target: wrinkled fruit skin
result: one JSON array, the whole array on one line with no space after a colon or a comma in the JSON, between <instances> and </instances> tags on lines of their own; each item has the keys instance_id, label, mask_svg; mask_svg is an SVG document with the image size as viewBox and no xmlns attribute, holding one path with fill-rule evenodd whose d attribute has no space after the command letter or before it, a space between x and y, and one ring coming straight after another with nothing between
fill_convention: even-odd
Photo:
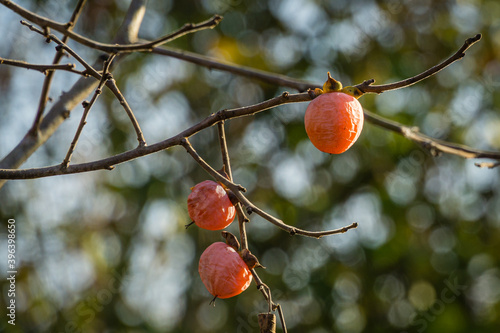
<instances>
[{"instance_id":1,"label":"wrinkled fruit skin","mask_svg":"<svg viewBox=\"0 0 500 333\"><path fill-rule=\"evenodd\" d=\"M200 183L193 187L187 202L189 216L199 227L210 230L220 230L225 228L233 222L236 212L234 205L231 202L226 192L222 186L214 181L207 180Z\"/></svg>"},{"instance_id":2,"label":"wrinkled fruit skin","mask_svg":"<svg viewBox=\"0 0 500 333\"><path fill-rule=\"evenodd\" d=\"M199 273L202 281L208 290L212 295L222 299L233 297L239 294L248 288L252 280L252 276L250 271L245 263L238 253L230 246L222 242L216 242L209 246L203 253L200 258L199 265Z\"/></svg>"},{"instance_id":3,"label":"wrinkled fruit skin","mask_svg":"<svg viewBox=\"0 0 500 333\"><path fill-rule=\"evenodd\" d=\"M323 152L333 154L339 154L344 152L351 147L358 138L362 130L364 119L363 110L361 105L356 98L341 92L324 93L317 97L311 102L307 108L305 116L305 129L310 140L316 148Z\"/></svg>"}]
</instances>

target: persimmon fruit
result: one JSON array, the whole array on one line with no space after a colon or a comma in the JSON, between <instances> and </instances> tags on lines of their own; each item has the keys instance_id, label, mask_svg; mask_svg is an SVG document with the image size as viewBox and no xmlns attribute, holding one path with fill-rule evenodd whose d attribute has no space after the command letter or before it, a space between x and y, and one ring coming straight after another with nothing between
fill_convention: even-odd
<instances>
[{"instance_id":1,"label":"persimmon fruit","mask_svg":"<svg viewBox=\"0 0 500 333\"><path fill-rule=\"evenodd\" d=\"M250 270L235 248L225 243L221 242L217 242L210 245L203 253L200 258L199 265L199 274L202 281L208 290L214 297L223 299L235 296L246 290L249 286L252 280L252 275Z\"/></svg>"},{"instance_id":2,"label":"persimmon fruit","mask_svg":"<svg viewBox=\"0 0 500 333\"><path fill-rule=\"evenodd\" d=\"M306 132L310 140L316 148L323 152L333 154L339 154L344 152L350 148L359 137L363 126L364 118L362 106L356 98L343 92L328 92L320 95L310 102L305 113L305 126Z\"/></svg>"},{"instance_id":3,"label":"persimmon fruit","mask_svg":"<svg viewBox=\"0 0 500 333\"><path fill-rule=\"evenodd\" d=\"M200 183L193 187L187 201L188 211L190 217L196 225L204 229L211 230L220 230L225 228L233 222L236 214L236 210L225 189L219 184L213 181L208 180Z\"/></svg>"}]
</instances>

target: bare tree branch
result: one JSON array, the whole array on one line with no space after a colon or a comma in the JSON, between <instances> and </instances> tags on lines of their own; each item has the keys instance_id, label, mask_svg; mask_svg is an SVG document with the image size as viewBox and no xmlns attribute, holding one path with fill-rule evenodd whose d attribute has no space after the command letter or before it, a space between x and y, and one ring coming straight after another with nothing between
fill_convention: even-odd
<instances>
[{"instance_id":1,"label":"bare tree branch","mask_svg":"<svg viewBox=\"0 0 500 333\"><path fill-rule=\"evenodd\" d=\"M471 148L464 145L456 144L433 138L419 132L417 128L413 127L409 127L396 122L388 120L366 110L364 110L365 119L376 125L399 134L412 141L418 144L429 151L434 156L444 153L455 155L468 159L475 158L488 158L498 160L500 160L500 152L483 151L481 150Z\"/></svg>"},{"instance_id":2,"label":"bare tree branch","mask_svg":"<svg viewBox=\"0 0 500 333\"><path fill-rule=\"evenodd\" d=\"M42 90L40 95L38 108L30 133L34 136L38 135L39 125L40 127L40 122L49 98L49 93L54 73L50 71L45 78L42 86ZM68 30L71 30L74 26L80 15L84 5L87 0L79 0L75 9L70 19L67 24ZM63 50L59 50L54 57L53 62L54 65L59 63L62 58L64 54ZM62 40L63 44L67 42L68 37L64 36Z\"/></svg>"},{"instance_id":3,"label":"bare tree branch","mask_svg":"<svg viewBox=\"0 0 500 333\"><path fill-rule=\"evenodd\" d=\"M84 127L87 123L86 119L92 107L102 92L102 88L107 80L108 74L107 76L111 64L116 55L113 54L105 61L104 66L103 73L100 81L94 93L90 102L84 102L84 111L82 115L81 120L78 127L73 140L62 163L63 168L67 168L70 162L72 156Z\"/></svg>"},{"instance_id":4,"label":"bare tree branch","mask_svg":"<svg viewBox=\"0 0 500 333\"><path fill-rule=\"evenodd\" d=\"M189 23L186 24L178 30L163 37L161 37L153 41L146 43L120 48L119 51L133 52L136 51L152 51L152 49L189 33L193 33L202 30L208 29L212 29L218 25L222 19L222 16L218 15L214 15L213 17L208 20L201 22L197 24Z\"/></svg>"},{"instance_id":5,"label":"bare tree branch","mask_svg":"<svg viewBox=\"0 0 500 333\"><path fill-rule=\"evenodd\" d=\"M136 158L154 153L174 146L181 145L182 140L192 136L204 129L212 126L223 120L253 115L279 105L291 103L310 101L311 97L309 93L289 94L286 92L279 96L250 106L231 109L224 109L210 115L203 120L180 133L167 139L151 145L138 147L120 154L92 162L70 165L66 168L63 168L59 165L41 168L25 169L14 170L5 168L0 165L0 179L29 179L53 176L65 174L71 174L99 170L110 170L116 165Z\"/></svg>"},{"instance_id":6,"label":"bare tree branch","mask_svg":"<svg viewBox=\"0 0 500 333\"><path fill-rule=\"evenodd\" d=\"M130 41L126 44L108 44L95 41L69 30L67 24L63 24L49 19L34 13L8 0L0 0L0 3L12 10L26 19L43 28L50 28L61 33L79 43L88 47L109 53L125 53L146 51L150 51L154 47L190 33L205 29L211 29L218 25L222 18L221 16L217 15L206 21L196 24L187 24L175 32L159 38L151 42L131 45ZM139 6L141 11L144 6ZM137 29L132 30L137 32Z\"/></svg>"},{"instance_id":7,"label":"bare tree branch","mask_svg":"<svg viewBox=\"0 0 500 333\"><path fill-rule=\"evenodd\" d=\"M364 81L364 82L353 87L357 88L363 93L381 93L385 91L397 89L409 86L421 81L437 73L448 66L457 61L461 59L465 56L465 52L473 45L481 39L481 34L478 34L473 37L467 39L462 46L457 52L441 63L413 77L400 81L388 84L380 85L371 85L376 81L373 79Z\"/></svg>"},{"instance_id":8,"label":"bare tree branch","mask_svg":"<svg viewBox=\"0 0 500 333\"><path fill-rule=\"evenodd\" d=\"M178 145L182 137L187 137L204 128L206 122L211 123L209 126L213 126L212 119L208 118L198 124L183 132L191 133L187 136L183 136L182 133L175 137L160 142L145 150L137 149L105 159L99 161L72 166L64 171L64 174L91 170L104 169L108 169L113 166L115 161L119 163L156 151L161 146L159 150L168 148L173 145ZM231 71L239 74L258 78L279 84L288 84L291 86L303 89L305 87L304 82L268 73L253 70L246 68L239 68L233 65L225 64L199 56L193 58L190 54L187 58L183 56L182 57L191 61L206 65L210 67L218 65L220 69ZM421 74L409 79L392 85L376 86L371 86L372 82L366 81L360 87L371 87L366 89L370 90L383 89L393 89L416 82L436 72L462 57L467 49L481 37L479 35L468 40L456 54L441 64ZM277 99L273 99L248 107L230 110L223 110L217 113L219 118L218 121L231 118L252 114L252 109L258 112L280 104L282 102L276 103ZM380 126L389 128L395 123L381 118L376 119L367 113L367 120ZM285 101L287 103L291 102L306 101L314 98L314 94L309 95L309 98L297 95L290 95L297 99ZM54 170L53 167L44 168L43 176L61 174L61 171ZM38 177L36 172L32 171L21 176ZM457 153L457 149L443 149L444 152L451 153ZM154 48L154 53L161 53L158 48ZM11 3L4 0L0 0L0 3ZM17 177L13 173L9 173L10 177ZM26 12L18 9L19 11L29 16ZM289 95L283 94L279 99ZM41 17L35 19L41 22ZM50 26L50 22L45 25Z\"/></svg>"},{"instance_id":9,"label":"bare tree branch","mask_svg":"<svg viewBox=\"0 0 500 333\"><path fill-rule=\"evenodd\" d=\"M321 237L335 234L344 233L351 229L357 228L358 224L356 222L349 225L335 230L317 231L310 231L297 228L288 225L281 220L269 214L252 203L241 193L242 191L241 185L235 184L222 175L211 167L207 162L202 159L189 142L187 138L181 139L181 144L197 163L205 169L210 175L223 184L232 191L240 203L246 207L246 209L249 214L254 212L278 227L286 231L291 235L299 235L316 238L321 238Z\"/></svg>"},{"instance_id":10,"label":"bare tree branch","mask_svg":"<svg viewBox=\"0 0 500 333\"><path fill-rule=\"evenodd\" d=\"M114 79L111 73L106 73L109 77L104 81L106 85L114 94L127 114L136 132L138 141L140 146L146 145L146 142L139 124L133 112L125 98L118 88ZM36 27L24 21L21 21L22 24L28 26L33 31L45 36L49 40L53 41L57 44L56 50L65 50L86 68L85 74L90 75L102 82L102 75L90 65L74 51L70 47L65 44L56 36L52 34L48 34ZM113 59L117 54L112 54Z\"/></svg>"},{"instance_id":11,"label":"bare tree branch","mask_svg":"<svg viewBox=\"0 0 500 333\"><path fill-rule=\"evenodd\" d=\"M296 89L300 92L304 92L310 89L319 88L323 85L319 85L305 81L288 77L287 76L268 72L248 67L236 65L231 63L209 57L186 51L179 50L169 47L163 46L153 48L152 53L175 58L186 61L211 69L216 69L239 75L246 77L260 80L264 82L277 85Z\"/></svg>"},{"instance_id":12,"label":"bare tree branch","mask_svg":"<svg viewBox=\"0 0 500 333\"><path fill-rule=\"evenodd\" d=\"M4 64L16 67L24 68L38 71L44 74L48 75L48 73L53 72L57 70L61 70L70 72L81 75L84 75L84 73L75 69L75 64L51 64L47 65L41 64L33 64L22 61L0 58L0 65Z\"/></svg>"},{"instance_id":13,"label":"bare tree branch","mask_svg":"<svg viewBox=\"0 0 500 333\"><path fill-rule=\"evenodd\" d=\"M28 133L24 137L19 143L0 163L0 168L5 169L10 169L17 168L26 161L28 157L42 145L46 142L49 137L54 133L64 120L68 118L71 110L89 95L98 86L98 81L81 78L73 85L69 91L62 94L59 99L42 119L40 123L40 131L36 137ZM144 15L147 0L133 0L130 6L125 19L128 24L127 26L123 25L121 30L117 34L117 38L127 43L133 43L137 40L137 36L130 33L138 31ZM1 3L11 8L11 5L17 8L18 6L9 1L4 0L0 0ZM94 67L101 66L103 60L99 60ZM0 179L0 189L6 181ZM129 26L137 26L131 28ZM122 39L130 39L124 41Z\"/></svg>"},{"instance_id":14,"label":"bare tree branch","mask_svg":"<svg viewBox=\"0 0 500 333\"><path fill-rule=\"evenodd\" d=\"M223 168L228 177L231 182L233 181L232 172L225 131L225 121L221 121L217 123L218 129L219 141L222 157L223 164ZM248 242L246 228L246 224L249 220L244 211L240 202L236 202L235 205L238 221L241 245L242 249L248 249Z\"/></svg>"}]
</instances>

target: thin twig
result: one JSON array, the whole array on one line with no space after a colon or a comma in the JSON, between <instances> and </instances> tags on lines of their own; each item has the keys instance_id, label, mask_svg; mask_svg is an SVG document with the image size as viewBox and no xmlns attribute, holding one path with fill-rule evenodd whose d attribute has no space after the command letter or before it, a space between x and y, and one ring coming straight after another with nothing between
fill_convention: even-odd
<instances>
[{"instance_id":1,"label":"thin twig","mask_svg":"<svg viewBox=\"0 0 500 333\"><path fill-rule=\"evenodd\" d=\"M231 188L235 189L237 192L241 191L245 192L246 190L242 185L236 184L229 180L223 175L214 169L207 163L203 160L190 143L188 138L181 139L181 144L186 150L193 158L197 162L211 175L219 181L224 178L224 185L230 184Z\"/></svg>"},{"instance_id":2,"label":"thin twig","mask_svg":"<svg viewBox=\"0 0 500 333\"><path fill-rule=\"evenodd\" d=\"M198 123L176 135L154 144L146 146L140 146L134 149L109 157L91 162L69 165L68 168L61 168L60 165L39 168L25 169L0 169L0 179L30 179L60 175L65 174L72 174L98 170L109 170L113 169L115 165L163 150L179 145L184 138L190 137L203 130L216 124L220 121L240 117L253 115L279 105L290 103L308 101L312 99L308 93L290 94L286 92L281 95L254 105L232 109L224 109L210 115Z\"/></svg>"},{"instance_id":3,"label":"thin twig","mask_svg":"<svg viewBox=\"0 0 500 333\"><path fill-rule=\"evenodd\" d=\"M0 3L17 13L26 19L44 28L49 28L59 32L77 42L88 47L108 53L114 53L149 52L153 47L170 41L181 36L204 29L210 29L216 26L221 20L221 16L217 15L206 21L196 24L187 24L175 32L162 37L154 41L145 43L124 45L120 44L109 44L97 42L68 29L67 24L60 23L34 13L8 0L0 0Z\"/></svg>"},{"instance_id":4,"label":"thin twig","mask_svg":"<svg viewBox=\"0 0 500 333\"><path fill-rule=\"evenodd\" d=\"M310 89L319 88L323 85L318 85L313 83L297 79L291 78L287 76L256 69L254 68L237 65L221 60L206 56L187 51L179 50L169 47L162 46L161 48L157 47L152 49L152 53L170 57L193 63L210 69L216 69L242 76L259 80L263 82L296 89L300 92L304 92Z\"/></svg>"},{"instance_id":5,"label":"thin twig","mask_svg":"<svg viewBox=\"0 0 500 333\"><path fill-rule=\"evenodd\" d=\"M285 318L280 304L274 303L272 300L271 291L269 287L264 283L263 283L261 279L255 270L256 269L251 269L251 272L254 280L256 284L257 288L262 294L268 303L269 308L268 309L269 313L273 311L278 310L278 312L282 326L283 333L287 333Z\"/></svg>"},{"instance_id":6,"label":"thin twig","mask_svg":"<svg viewBox=\"0 0 500 333\"><path fill-rule=\"evenodd\" d=\"M225 171L228 176L230 181L233 181L232 172L228 150L227 146L227 142L225 132L225 121L221 121L217 123L219 136L219 142L222 156L223 166ZM246 223L250 221L246 216L240 202L237 202L235 205L238 221L240 236L241 245L242 249L248 249L248 242L246 230Z\"/></svg>"},{"instance_id":7,"label":"thin twig","mask_svg":"<svg viewBox=\"0 0 500 333\"><path fill-rule=\"evenodd\" d=\"M344 233L351 229L357 228L358 224L355 222L347 226L340 228L331 230L319 231L310 231L290 226L285 223L281 220L269 214L255 205L251 202L240 192L234 191L237 198L246 208L248 213L252 213L254 212L260 216L283 230L287 232L291 235L300 235L315 238L320 238L326 236L337 234ZM231 188L231 184L224 184L227 186Z\"/></svg>"},{"instance_id":8,"label":"thin twig","mask_svg":"<svg viewBox=\"0 0 500 333\"><path fill-rule=\"evenodd\" d=\"M218 25L222 21L222 16L218 15L214 15L213 17L208 20L201 22L197 24L189 23L186 24L178 30L172 33L168 34L153 41L135 45L119 47L118 51L123 52L152 51L152 49L189 33L193 33L202 30L208 29L212 29Z\"/></svg>"},{"instance_id":9,"label":"thin twig","mask_svg":"<svg viewBox=\"0 0 500 333\"><path fill-rule=\"evenodd\" d=\"M51 85L54 74L53 72L49 72L45 78L43 83L36 115L31 128L29 132L31 135L36 136L38 135L41 120L46 106ZM79 0L71 17L67 24L67 29L71 31L80 15L84 5L87 0ZM63 50L58 50L55 55L52 63L55 65L59 63L62 58L64 54ZM67 42L68 38L67 36L63 36L62 40L63 44Z\"/></svg>"},{"instance_id":10,"label":"thin twig","mask_svg":"<svg viewBox=\"0 0 500 333\"><path fill-rule=\"evenodd\" d=\"M61 70L70 72L75 73L80 75L84 75L84 73L75 69L75 64L47 64L49 65L41 64L33 64L22 61L14 60L10 59L0 58L0 65L2 64L34 70L38 71L44 74L48 75L48 73L53 72L57 70Z\"/></svg>"},{"instance_id":11,"label":"thin twig","mask_svg":"<svg viewBox=\"0 0 500 333\"><path fill-rule=\"evenodd\" d=\"M293 87L302 91L308 88L314 88L320 86L293 79L283 76L256 70L249 68L239 67L231 64L223 63L217 60L185 52L158 48L154 48L152 52L175 57L211 68L215 68L235 73L239 75L260 79L267 82ZM373 92L378 93L411 85L424 79L436 73L464 56L466 50L480 39L481 35L479 34L466 40L462 47L453 55L442 63L429 69L418 75L408 79L394 83L383 85L371 85L375 80L368 80L355 86L364 92ZM39 24L47 26L56 30L60 28L57 23L38 16L16 5L12 5L9 1L4 0L0 0L0 2L17 12L21 15ZM372 122L381 127L390 127L391 121L381 118L374 121L372 117L367 116L367 121ZM99 45L94 45L96 49L101 49ZM476 150L466 147L472 151ZM492 158L499 159L496 156Z\"/></svg>"},{"instance_id":12,"label":"thin twig","mask_svg":"<svg viewBox=\"0 0 500 333\"><path fill-rule=\"evenodd\" d=\"M272 297L270 288L264 283L263 283L261 279L257 273L254 268L250 270L253 278L256 284L257 289L260 290L264 297L268 302L269 306L268 310L269 310L270 313L273 309L274 302L273 304L272 300Z\"/></svg>"},{"instance_id":13,"label":"thin twig","mask_svg":"<svg viewBox=\"0 0 500 333\"><path fill-rule=\"evenodd\" d=\"M35 137L28 132L19 142L0 162L0 169L13 169L18 168L41 146L52 136L59 127L69 116L72 110L84 99L95 90L99 83L82 77L70 87L67 92L63 92L47 113L41 120L39 134ZM138 39L137 34L143 20L146 6L148 0L132 0L125 17L113 40L114 43L131 44L135 43ZM94 66L102 67L103 60L97 59ZM6 180L0 180L0 188L5 184ZM126 55L122 55L113 63L115 64ZM105 169L109 169L113 166L104 166ZM133 154L137 153L136 149Z\"/></svg>"},{"instance_id":14,"label":"thin twig","mask_svg":"<svg viewBox=\"0 0 500 333\"><path fill-rule=\"evenodd\" d=\"M139 143L139 147L146 146L146 142L143 133L139 124L130 106L126 100L124 96L119 89L113 76L111 74L109 78L106 82L106 85L113 93L127 114L133 126L137 136L137 139Z\"/></svg>"},{"instance_id":15,"label":"thin twig","mask_svg":"<svg viewBox=\"0 0 500 333\"><path fill-rule=\"evenodd\" d=\"M46 32L25 21L21 21L21 24L27 26L30 30L35 32L45 37L49 40L54 42L57 44L56 49L58 51L65 51L78 61L86 70L85 74L90 75L99 80L101 79L101 76L97 70L96 70L90 65L71 48L57 37L53 34Z\"/></svg>"},{"instance_id":16,"label":"thin twig","mask_svg":"<svg viewBox=\"0 0 500 333\"><path fill-rule=\"evenodd\" d=\"M102 75L91 66L73 50L68 45L64 43L56 36L52 34L45 34L45 32L29 23L22 21L21 23L26 26L31 30L43 35L50 40L54 41L57 45L56 50L64 50L84 66L86 70L84 73L92 76L102 82ZM105 81L106 86L111 90L122 106L127 114L133 126L136 133L139 146L145 146L146 142L139 124L133 112L122 93L117 86L116 82L110 73L108 73L108 77Z\"/></svg>"},{"instance_id":17,"label":"thin twig","mask_svg":"<svg viewBox=\"0 0 500 333\"><path fill-rule=\"evenodd\" d=\"M246 229L246 225L249 221L248 217L245 214L242 206L240 202L237 202L235 206L237 214L238 219L238 223L240 235L242 249L248 249L248 241Z\"/></svg>"},{"instance_id":18,"label":"thin twig","mask_svg":"<svg viewBox=\"0 0 500 333\"><path fill-rule=\"evenodd\" d=\"M284 315L282 308L280 304L277 304L277 308L281 323L282 323L282 327L283 333L287 333L287 330Z\"/></svg>"},{"instance_id":19,"label":"thin twig","mask_svg":"<svg viewBox=\"0 0 500 333\"><path fill-rule=\"evenodd\" d=\"M475 158L488 158L498 160L500 160L500 152L485 151L471 148L464 145L456 144L433 138L419 132L417 128L413 127L408 127L396 122L385 119L367 110L364 109L365 119L376 125L397 133L427 149L434 156L444 153L455 155L468 159Z\"/></svg>"},{"instance_id":20,"label":"thin twig","mask_svg":"<svg viewBox=\"0 0 500 333\"><path fill-rule=\"evenodd\" d=\"M73 153L75 149L83 129L87 122L86 120L91 109L95 102L102 92L102 88L106 81L107 76L111 64L116 55L112 54L104 63L103 74L100 81L98 86L95 91L92 97L90 102L84 104L84 110L78 127L73 140L71 143L64 160L63 159L62 166L63 168L67 168L70 162Z\"/></svg>"},{"instance_id":21,"label":"thin twig","mask_svg":"<svg viewBox=\"0 0 500 333\"><path fill-rule=\"evenodd\" d=\"M227 146L227 142L225 132L225 121L221 121L217 123L217 124L219 136L219 141L221 152L223 164L223 166L229 178L227 178L231 181L233 180L232 176L232 172L231 168L229 155Z\"/></svg>"},{"instance_id":22,"label":"thin twig","mask_svg":"<svg viewBox=\"0 0 500 333\"><path fill-rule=\"evenodd\" d=\"M397 89L405 87L412 85L429 77L437 73L443 69L450 65L456 61L462 59L465 55L465 53L470 47L481 39L481 34L478 34L473 37L467 39L462 46L457 52L441 63L413 77L400 81L388 84L380 85L371 85L376 81L372 79L364 81L364 82L355 86L364 93L381 93L385 91Z\"/></svg>"},{"instance_id":23,"label":"thin twig","mask_svg":"<svg viewBox=\"0 0 500 333\"><path fill-rule=\"evenodd\" d=\"M201 157L192 146L187 138L181 140L181 144L197 163L218 181L222 183L231 190L241 204L243 204L249 213L254 212L278 227L286 231L291 235L299 235L316 238L319 238L330 235L344 233L351 229L357 228L358 224L355 222L347 226L338 229L322 231L309 231L293 227L288 225L259 208L248 200L242 193L243 189L241 185L238 185L230 181L224 176L213 168L205 161Z\"/></svg>"},{"instance_id":24,"label":"thin twig","mask_svg":"<svg viewBox=\"0 0 500 333\"><path fill-rule=\"evenodd\" d=\"M166 149L176 146L181 144L181 140L196 134L204 129L214 125L223 120L252 115L282 104L300 102L310 101L312 97L307 93L291 94L285 93L279 96L263 102L249 106L226 110L221 110L216 113L210 115L203 120L180 133L157 143L144 147L140 147L106 158L86 163L70 165L69 167L63 170L57 165L48 167L12 170L13 169L0 169L0 179L29 179L60 175L63 174L71 174L99 170L110 170L115 165L125 162ZM365 111L367 121L371 122L377 125L385 128L392 129L397 133L402 134L399 126L404 127L404 125L380 117L376 117ZM464 146L462 146L470 151L478 154L477 157L486 157L500 161L500 152L485 152ZM450 150L446 153L452 153Z\"/></svg>"}]
</instances>

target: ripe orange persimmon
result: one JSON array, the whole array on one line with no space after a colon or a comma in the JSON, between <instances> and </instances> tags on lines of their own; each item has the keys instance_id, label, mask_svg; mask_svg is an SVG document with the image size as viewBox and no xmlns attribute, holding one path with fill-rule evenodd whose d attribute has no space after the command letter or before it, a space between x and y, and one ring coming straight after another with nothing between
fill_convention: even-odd
<instances>
[{"instance_id":1,"label":"ripe orange persimmon","mask_svg":"<svg viewBox=\"0 0 500 333\"><path fill-rule=\"evenodd\" d=\"M219 184L213 181L208 180L200 183L193 187L187 201L188 211L190 217L196 225L202 228L210 230L221 230L231 224L234 219L236 212L235 208L228 196L224 188Z\"/></svg>"},{"instance_id":2,"label":"ripe orange persimmon","mask_svg":"<svg viewBox=\"0 0 500 333\"><path fill-rule=\"evenodd\" d=\"M247 265L243 260L238 252L232 247L222 242L216 242L209 246L203 253L200 258L199 265L199 274L202 281L208 290L214 297L223 299L235 296L247 289L252 280L252 275Z\"/></svg>"},{"instance_id":3,"label":"ripe orange persimmon","mask_svg":"<svg viewBox=\"0 0 500 333\"><path fill-rule=\"evenodd\" d=\"M361 105L356 98L347 94L340 92L328 92L320 95L313 100L307 108L305 115L305 126L306 132L310 140L317 149L326 153L335 154L339 154L344 152L351 147L358 138L362 130L364 119L363 110Z\"/></svg>"}]
</instances>

